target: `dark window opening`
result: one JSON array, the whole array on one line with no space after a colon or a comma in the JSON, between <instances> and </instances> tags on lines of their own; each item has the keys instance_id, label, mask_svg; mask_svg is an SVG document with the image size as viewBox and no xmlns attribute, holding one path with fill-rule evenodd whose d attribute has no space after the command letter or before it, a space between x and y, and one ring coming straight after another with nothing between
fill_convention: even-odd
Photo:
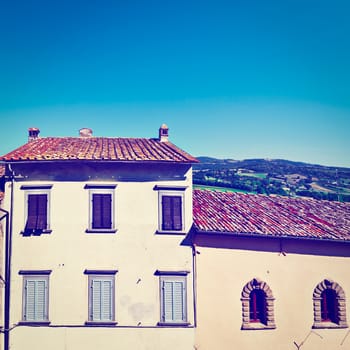
<instances>
[{"instance_id":1,"label":"dark window opening","mask_svg":"<svg viewBox=\"0 0 350 350\"><path fill-rule=\"evenodd\" d=\"M167 230L182 231L182 196L162 196L162 230Z\"/></svg>"},{"instance_id":2,"label":"dark window opening","mask_svg":"<svg viewBox=\"0 0 350 350\"><path fill-rule=\"evenodd\" d=\"M260 289L254 289L250 294L249 308L250 312L250 322L259 322L265 324L266 324L267 320L266 313L266 296L264 291Z\"/></svg>"},{"instance_id":3,"label":"dark window opening","mask_svg":"<svg viewBox=\"0 0 350 350\"><path fill-rule=\"evenodd\" d=\"M337 296L335 290L331 289L326 289L322 292L321 297L321 318L322 322L330 322L337 323L339 322L337 309L338 311L338 305Z\"/></svg>"}]
</instances>

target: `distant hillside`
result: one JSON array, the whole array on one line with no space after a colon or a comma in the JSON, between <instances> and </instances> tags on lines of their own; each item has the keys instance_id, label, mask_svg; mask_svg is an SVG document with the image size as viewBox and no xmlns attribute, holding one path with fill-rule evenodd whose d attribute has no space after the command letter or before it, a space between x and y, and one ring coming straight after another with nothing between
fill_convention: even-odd
<instances>
[{"instance_id":1,"label":"distant hillside","mask_svg":"<svg viewBox=\"0 0 350 350\"><path fill-rule=\"evenodd\" d=\"M193 166L194 172L194 184L206 186L216 186L259 193L274 194L293 196L306 196L320 199L350 201L350 168L325 166L279 159L248 159L244 160L224 159L220 159L204 156L196 157L201 162Z\"/></svg>"}]
</instances>

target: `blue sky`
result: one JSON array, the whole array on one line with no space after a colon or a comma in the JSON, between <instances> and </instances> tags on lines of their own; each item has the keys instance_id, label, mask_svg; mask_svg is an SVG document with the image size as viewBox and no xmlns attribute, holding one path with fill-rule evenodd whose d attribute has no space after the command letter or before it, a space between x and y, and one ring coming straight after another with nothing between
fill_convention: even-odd
<instances>
[{"instance_id":1,"label":"blue sky","mask_svg":"<svg viewBox=\"0 0 350 350\"><path fill-rule=\"evenodd\" d=\"M75 136L82 127L92 127L95 136L156 137L161 123L168 123L171 141L196 156L204 155L237 159L256 158L281 158L320 164L350 167L350 23L349 18L350 4L347 0L223 1L159 0L155 1L87 0L15 0L1 3L0 22L1 43L0 50L0 155L26 142L28 127L39 127L43 136Z\"/></svg>"}]
</instances>

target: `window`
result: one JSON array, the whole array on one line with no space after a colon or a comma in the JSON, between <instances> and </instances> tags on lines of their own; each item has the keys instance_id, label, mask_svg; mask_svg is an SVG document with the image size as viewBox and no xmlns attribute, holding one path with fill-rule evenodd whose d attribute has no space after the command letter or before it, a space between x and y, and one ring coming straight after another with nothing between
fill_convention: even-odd
<instances>
[{"instance_id":1,"label":"window","mask_svg":"<svg viewBox=\"0 0 350 350\"><path fill-rule=\"evenodd\" d=\"M97 232L108 233L112 233L116 232L115 228L114 217L114 193L115 185L87 185L84 187L89 189L90 207L90 212L89 227L87 231L91 233Z\"/></svg>"},{"instance_id":2,"label":"window","mask_svg":"<svg viewBox=\"0 0 350 350\"><path fill-rule=\"evenodd\" d=\"M49 222L49 202L51 185L44 185L40 186L23 186L20 188L26 190L25 194L26 206L26 218L24 232L22 232L26 235L46 233L51 233Z\"/></svg>"},{"instance_id":3,"label":"window","mask_svg":"<svg viewBox=\"0 0 350 350\"><path fill-rule=\"evenodd\" d=\"M274 318L274 300L271 289L269 287L266 283L256 278L246 284L243 289L241 298L242 304L242 312L243 318L242 329L248 330L249 329L272 329L276 328Z\"/></svg>"},{"instance_id":4,"label":"window","mask_svg":"<svg viewBox=\"0 0 350 350\"><path fill-rule=\"evenodd\" d=\"M22 271L18 272L23 276L23 303L22 318L23 322L30 323L49 323L48 310L48 300L49 278L50 270L45 271Z\"/></svg>"},{"instance_id":5,"label":"window","mask_svg":"<svg viewBox=\"0 0 350 350\"><path fill-rule=\"evenodd\" d=\"M88 284L89 288L88 295L89 300L88 313L88 323L95 324L109 324L113 325L116 324L115 319L115 278L116 270L110 271L98 271L86 270L84 273L88 275Z\"/></svg>"},{"instance_id":6,"label":"window","mask_svg":"<svg viewBox=\"0 0 350 350\"><path fill-rule=\"evenodd\" d=\"M157 271L156 274L160 276L160 316L161 320L158 325L179 325L181 326L188 325L187 318L187 294L186 277L188 273L187 271L173 272L167 272Z\"/></svg>"},{"instance_id":7,"label":"window","mask_svg":"<svg viewBox=\"0 0 350 350\"><path fill-rule=\"evenodd\" d=\"M314 323L313 328L347 328L346 315L346 309L345 294L343 290L339 284L329 279L326 279L319 283L316 287L313 294L314 316Z\"/></svg>"},{"instance_id":8,"label":"window","mask_svg":"<svg viewBox=\"0 0 350 350\"><path fill-rule=\"evenodd\" d=\"M249 299L250 322L259 322L263 324L266 324L266 297L265 292L259 289L255 289L251 291Z\"/></svg>"},{"instance_id":9,"label":"window","mask_svg":"<svg viewBox=\"0 0 350 350\"><path fill-rule=\"evenodd\" d=\"M160 191L158 196L159 200L159 231L166 233L184 233L185 229L184 224L184 192L187 187L172 187L156 186L155 189Z\"/></svg>"}]
</instances>

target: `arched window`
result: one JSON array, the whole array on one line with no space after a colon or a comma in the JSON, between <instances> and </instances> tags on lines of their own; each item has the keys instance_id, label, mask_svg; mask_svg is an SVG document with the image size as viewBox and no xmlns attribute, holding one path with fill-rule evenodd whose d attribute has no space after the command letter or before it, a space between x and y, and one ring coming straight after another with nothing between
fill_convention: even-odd
<instances>
[{"instance_id":1,"label":"arched window","mask_svg":"<svg viewBox=\"0 0 350 350\"><path fill-rule=\"evenodd\" d=\"M314 314L314 323L313 328L347 328L346 315L346 311L345 294L343 290L339 284L329 279L325 279L317 285L315 289L313 294Z\"/></svg>"},{"instance_id":2,"label":"arched window","mask_svg":"<svg viewBox=\"0 0 350 350\"><path fill-rule=\"evenodd\" d=\"M244 286L241 299L242 303L242 314L243 318L242 329L272 329L276 328L274 318L274 307L273 303L274 299L270 288L266 283L256 278L255 278Z\"/></svg>"}]
</instances>

